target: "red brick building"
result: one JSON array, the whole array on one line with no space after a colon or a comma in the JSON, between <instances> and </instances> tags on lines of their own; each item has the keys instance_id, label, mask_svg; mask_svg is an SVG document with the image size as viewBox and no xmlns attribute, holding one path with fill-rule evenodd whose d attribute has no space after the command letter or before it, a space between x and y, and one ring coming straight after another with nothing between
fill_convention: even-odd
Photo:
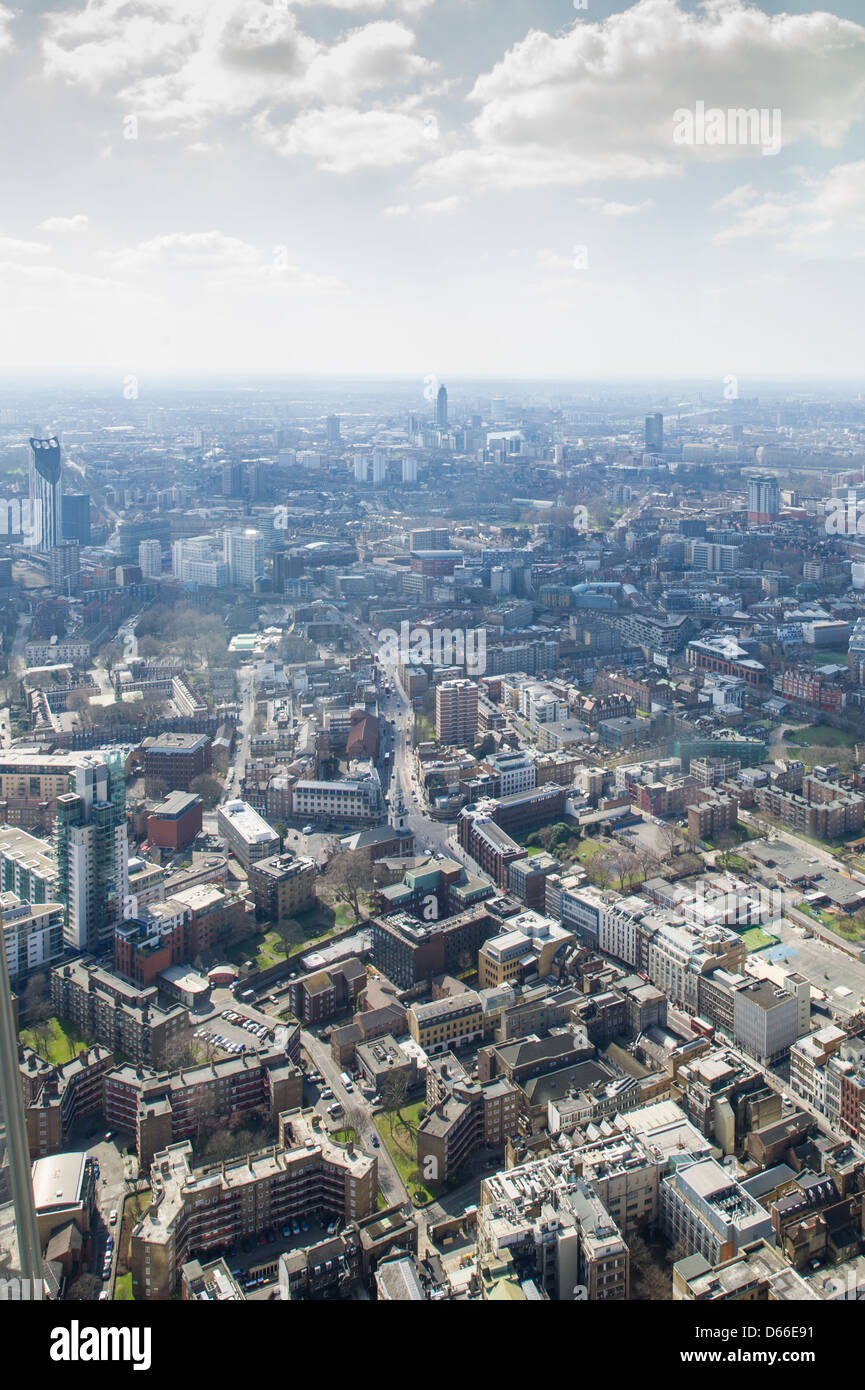
<instances>
[{"instance_id":1,"label":"red brick building","mask_svg":"<svg viewBox=\"0 0 865 1390\"><path fill-rule=\"evenodd\" d=\"M171 792L147 816L147 837L152 845L176 851L189 846L202 829L203 804L201 798L194 794L177 790Z\"/></svg>"}]
</instances>

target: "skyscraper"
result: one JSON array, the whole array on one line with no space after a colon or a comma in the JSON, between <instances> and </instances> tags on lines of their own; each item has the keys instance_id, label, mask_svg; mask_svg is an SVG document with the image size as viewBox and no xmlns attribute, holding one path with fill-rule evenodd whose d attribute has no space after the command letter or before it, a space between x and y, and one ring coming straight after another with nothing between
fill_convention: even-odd
<instances>
[{"instance_id":1,"label":"skyscraper","mask_svg":"<svg viewBox=\"0 0 865 1390\"><path fill-rule=\"evenodd\" d=\"M340 417L337 415L330 415L326 417L326 436L328 444L338 444L341 438L340 429Z\"/></svg>"},{"instance_id":2,"label":"skyscraper","mask_svg":"<svg viewBox=\"0 0 865 1390\"><path fill-rule=\"evenodd\" d=\"M31 452L29 475L29 494L33 513L35 549L47 551L62 539L62 518L61 445L55 436L43 439L31 437L29 441Z\"/></svg>"},{"instance_id":3,"label":"skyscraper","mask_svg":"<svg viewBox=\"0 0 865 1390\"><path fill-rule=\"evenodd\" d=\"M436 426L440 429L448 429L448 395L445 385L439 387L436 404Z\"/></svg>"},{"instance_id":4,"label":"skyscraper","mask_svg":"<svg viewBox=\"0 0 865 1390\"><path fill-rule=\"evenodd\" d=\"M777 517L780 505L778 480L774 475L752 475L748 480L748 522L754 524L771 524Z\"/></svg>"},{"instance_id":5,"label":"skyscraper","mask_svg":"<svg viewBox=\"0 0 865 1390\"><path fill-rule=\"evenodd\" d=\"M79 545L89 545L91 541L90 498L89 494L65 493L61 500L61 515L62 539L78 541Z\"/></svg>"},{"instance_id":6,"label":"skyscraper","mask_svg":"<svg viewBox=\"0 0 865 1390\"><path fill-rule=\"evenodd\" d=\"M27 1296L42 1297L42 1275L41 1248L36 1219L31 1178L31 1168L18 1066L18 1048L5 950L0 949L0 1278L26 1280L31 1284Z\"/></svg>"},{"instance_id":7,"label":"skyscraper","mask_svg":"<svg viewBox=\"0 0 865 1390\"><path fill-rule=\"evenodd\" d=\"M660 452L663 448L663 415L660 411L646 416L645 421L645 447L647 452Z\"/></svg>"},{"instance_id":8,"label":"skyscraper","mask_svg":"<svg viewBox=\"0 0 865 1390\"><path fill-rule=\"evenodd\" d=\"M375 486L379 486L385 483L387 479L387 456L384 450L377 449L373 451L372 468L372 480Z\"/></svg>"},{"instance_id":9,"label":"skyscraper","mask_svg":"<svg viewBox=\"0 0 865 1390\"><path fill-rule=\"evenodd\" d=\"M128 895L128 846L125 816L125 786L122 753L103 752L83 757L73 771L74 789L57 797L55 834L58 896L65 909L64 939L67 946L80 950L98 950L109 942L116 922L122 918L125 900Z\"/></svg>"},{"instance_id":10,"label":"skyscraper","mask_svg":"<svg viewBox=\"0 0 865 1390\"><path fill-rule=\"evenodd\" d=\"M264 538L261 532L252 528L241 531L225 531L224 536L224 557L229 569L229 583L233 586L253 590L256 582L264 576Z\"/></svg>"},{"instance_id":11,"label":"skyscraper","mask_svg":"<svg viewBox=\"0 0 865 1390\"><path fill-rule=\"evenodd\" d=\"M353 459L354 475L355 482L363 483L367 481L368 460L366 455L362 454L356 454Z\"/></svg>"},{"instance_id":12,"label":"skyscraper","mask_svg":"<svg viewBox=\"0 0 865 1390\"><path fill-rule=\"evenodd\" d=\"M402 481L404 484L417 482L417 460L411 457L405 457L402 461Z\"/></svg>"}]
</instances>

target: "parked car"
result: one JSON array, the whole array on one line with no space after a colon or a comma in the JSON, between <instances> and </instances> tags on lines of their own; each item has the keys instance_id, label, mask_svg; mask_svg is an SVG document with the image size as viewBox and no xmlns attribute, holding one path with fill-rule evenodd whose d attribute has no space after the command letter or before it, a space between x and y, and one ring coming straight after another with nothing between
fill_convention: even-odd
<instances>
[{"instance_id":1,"label":"parked car","mask_svg":"<svg viewBox=\"0 0 865 1390\"><path fill-rule=\"evenodd\" d=\"M113 1226L116 1224L118 1214L116 1209L111 1209L109 1216L109 1224Z\"/></svg>"}]
</instances>

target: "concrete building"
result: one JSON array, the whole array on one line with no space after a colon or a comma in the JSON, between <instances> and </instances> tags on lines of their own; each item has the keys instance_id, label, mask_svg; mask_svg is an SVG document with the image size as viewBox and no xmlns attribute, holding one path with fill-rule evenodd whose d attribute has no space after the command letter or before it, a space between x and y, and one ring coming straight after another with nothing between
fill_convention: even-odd
<instances>
[{"instance_id":1,"label":"concrete building","mask_svg":"<svg viewBox=\"0 0 865 1390\"><path fill-rule=\"evenodd\" d=\"M267 822L243 800L230 800L219 807L217 814L218 833L247 872L251 864L279 853L281 844L280 838Z\"/></svg>"}]
</instances>

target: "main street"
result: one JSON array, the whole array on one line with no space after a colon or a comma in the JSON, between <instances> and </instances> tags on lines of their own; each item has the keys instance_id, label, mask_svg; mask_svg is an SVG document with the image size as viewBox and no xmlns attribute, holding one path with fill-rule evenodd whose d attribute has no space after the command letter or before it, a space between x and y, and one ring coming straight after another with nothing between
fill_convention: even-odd
<instances>
[{"instance_id":1,"label":"main street","mask_svg":"<svg viewBox=\"0 0 865 1390\"><path fill-rule=\"evenodd\" d=\"M377 1157L379 1185L388 1205L400 1204L410 1200L401 1178L383 1142L376 1147L371 1142L372 1136L377 1134L371 1106L356 1086L349 1093L341 1080L341 1070L332 1057L329 1047L313 1033L305 1029L301 1032L301 1046L314 1066L324 1077L329 1088L333 1091L335 1100L341 1103L345 1112L357 1117L362 1148ZM316 1108L323 1112L326 1123L327 1103L321 1102Z\"/></svg>"}]
</instances>

